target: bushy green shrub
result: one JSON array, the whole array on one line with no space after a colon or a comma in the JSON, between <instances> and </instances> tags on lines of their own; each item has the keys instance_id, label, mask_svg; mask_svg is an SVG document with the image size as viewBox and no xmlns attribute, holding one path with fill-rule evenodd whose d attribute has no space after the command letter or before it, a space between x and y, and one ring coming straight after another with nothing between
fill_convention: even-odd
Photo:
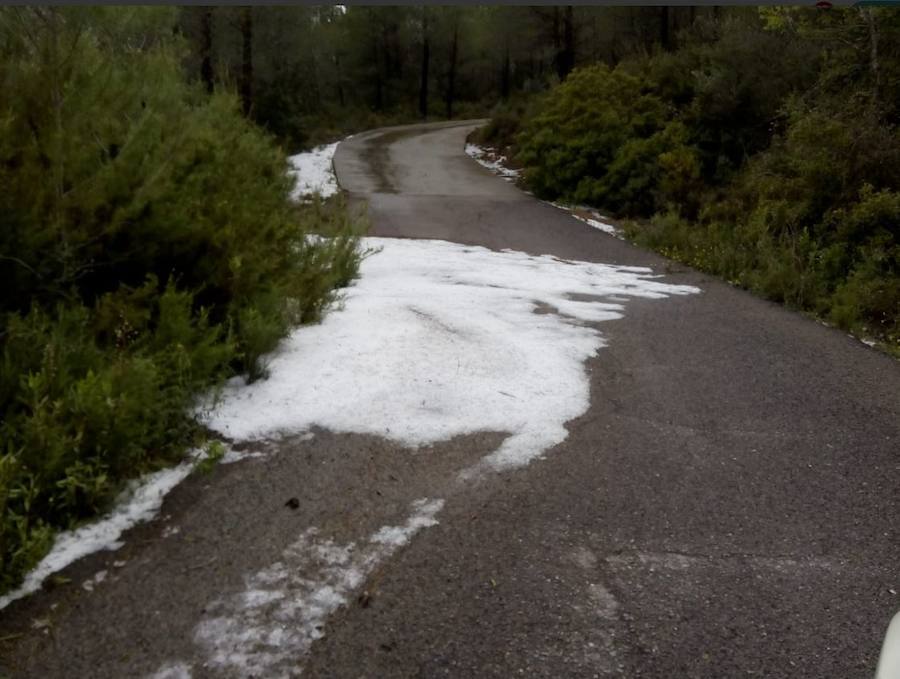
<instances>
[{"instance_id":1,"label":"bushy green shrub","mask_svg":"<svg viewBox=\"0 0 900 679\"><path fill-rule=\"evenodd\" d=\"M848 275L839 278L829 312L832 319L842 327L882 337L894 347L900 350L900 192L887 190L876 191L868 184L861 189L859 201L848 211L831 216L839 225L830 250L843 249L841 260L849 270Z\"/></svg>"},{"instance_id":2,"label":"bushy green shrub","mask_svg":"<svg viewBox=\"0 0 900 679\"><path fill-rule=\"evenodd\" d=\"M655 94L649 82L623 68L611 69L603 65L577 70L561 85L542 99L535 112L521 127L517 159L524 164L526 181L539 196L597 205L617 214L646 216L663 209L671 209L693 216L698 208L703 187L701 156L691 142L691 131L672 115L671 107Z\"/></svg>"},{"instance_id":3,"label":"bushy green shrub","mask_svg":"<svg viewBox=\"0 0 900 679\"><path fill-rule=\"evenodd\" d=\"M520 130L523 120L527 114L529 102L525 97L518 97L513 99L499 103L491 110L490 118L487 124L475 131L472 139L478 143L485 144L505 149L514 148L516 138Z\"/></svg>"},{"instance_id":4,"label":"bushy green shrub","mask_svg":"<svg viewBox=\"0 0 900 679\"><path fill-rule=\"evenodd\" d=\"M666 127L666 114L661 101L644 90L639 79L620 71L600 65L576 70L560 85L541 99L535 114L526 121L520 134L518 159L526 166L526 182L541 197L588 201L602 204L607 197L616 204L607 206L614 211L627 205L631 196L650 182L639 174L647 158L664 149L659 137L654 136ZM623 196L609 195L612 189L622 190ZM629 181L642 185L628 187Z\"/></svg>"},{"instance_id":5,"label":"bushy green shrub","mask_svg":"<svg viewBox=\"0 0 900 679\"><path fill-rule=\"evenodd\" d=\"M165 8L24 8L0 12L0 90L11 93L0 116L0 328L0 406L5 414L0 430L0 590L13 586L48 546L53 530L70 526L106 507L126 479L178 457L199 435L189 409L197 392L236 372L264 375L263 357L294 324L315 321L357 270L357 221L340 201L299 208L290 201L285 159L269 138L241 115L236 98L223 91L209 97L181 79L178 44L171 36L171 11Z\"/></svg>"},{"instance_id":6,"label":"bushy green shrub","mask_svg":"<svg viewBox=\"0 0 900 679\"><path fill-rule=\"evenodd\" d=\"M900 15L872 10L842 10L829 15L796 9L731 12L724 20L701 20L679 38L680 49L633 58L614 69L598 66L573 72L566 81L539 99L521 124L518 160L525 164L525 179L539 196L588 203L628 217L653 217L651 223L632 222L626 232L638 242L785 304L816 313L849 330L878 337L896 352L900 309L898 274L900 139L896 125L896 66L876 59L876 53L894 56L900 43Z\"/></svg>"}]
</instances>

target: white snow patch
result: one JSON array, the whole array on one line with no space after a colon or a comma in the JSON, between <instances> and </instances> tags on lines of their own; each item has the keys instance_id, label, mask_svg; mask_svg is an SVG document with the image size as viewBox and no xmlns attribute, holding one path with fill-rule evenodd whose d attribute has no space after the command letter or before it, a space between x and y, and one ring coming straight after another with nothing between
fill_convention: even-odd
<instances>
[{"instance_id":1,"label":"white snow patch","mask_svg":"<svg viewBox=\"0 0 900 679\"><path fill-rule=\"evenodd\" d=\"M288 172L296 181L291 197L297 201L308 200L312 195L317 194L324 199L337 193L339 189L333 169L333 157L339 141L331 144L320 146L310 151L287 157L291 168Z\"/></svg>"},{"instance_id":2,"label":"white snow patch","mask_svg":"<svg viewBox=\"0 0 900 679\"><path fill-rule=\"evenodd\" d=\"M606 222L591 218L586 218L573 213L576 218L594 228L602 231L610 235L618 237L620 232L612 225Z\"/></svg>"},{"instance_id":3,"label":"white snow patch","mask_svg":"<svg viewBox=\"0 0 900 679\"><path fill-rule=\"evenodd\" d=\"M874 347L878 344L877 343L876 341L864 338L863 338L859 340L864 344L870 347Z\"/></svg>"},{"instance_id":4,"label":"white snow patch","mask_svg":"<svg viewBox=\"0 0 900 679\"><path fill-rule=\"evenodd\" d=\"M232 464L247 459L261 458L265 456L263 452L257 451L237 451L230 447L229 447L221 458L220 463L223 464Z\"/></svg>"},{"instance_id":5,"label":"white snow patch","mask_svg":"<svg viewBox=\"0 0 900 679\"><path fill-rule=\"evenodd\" d=\"M108 573L107 570L100 570L91 578L83 582L82 585L83 589L89 592L93 591L96 586L101 583L105 580Z\"/></svg>"},{"instance_id":6,"label":"white snow patch","mask_svg":"<svg viewBox=\"0 0 900 679\"><path fill-rule=\"evenodd\" d=\"M130 483L128 487L120 496L113 511L103 519L76 529L58 534L51 550L27 576L19 588L0 597L0 610L10 603L37 590L46 578L84 556L100 550L116 550L124 544L118 540L122 533L139 523L152 519L157 513L166 494L191 473L197 458L202 455L202 451L194 451L188 460L172 468L162 470L145 476Z\"/></svg>"},{"instance_id":7,"label":"white snow patch","mask_svg":"<svg viewBox=\"0 0 900 679\"><path fill-rule=\"evenodd\" d=\"M225 453L219 461L220 464L231 464L250 459L259 460L267 458L269 455L278 450L278 441L266 441L261 449L249 450L237 450L229 445L225 445ZM296 438L296 442L305 442L316 438L313 432L307 432Z\"/></svg>"},{"instance_id":8,"label":"white snow patch","mask_svg":"<svg viewBox=\"0 0 900 679\"><path fill-rule=\"evenodd\" d=\"M149 679L191 679L192 675L190 667L183 663L176 663L163 666L154 674L150 675Z\"/></svg>"},{"instance_id":9,"label":"white snow patch","mask_svg":"<svg viewBox=\"0 0 900 679\"><path fill-rule=\"evenodd\" d=\"M206 651L207 660L203 667L215 674L243 676L280 677L295 676L299 661L315 640L321 638L328 617L347 602L376 566L409 541L419 529L437 524L436 515L445 503L439 499L421 499L413 503L411 516L402 525L384 527L360 544L352 543L341 545L320 536L315 528L308 529L282 553L281 560L245 579L245 590L212 603L207 608L207 617L195 627L194 641ZM186 665L178 664L159 671L168 671L174 666L190 673ZM156 677L181 677L157 673Z\"/></svg>"},{"instance_id":10,"label":"white snow patch","mask_svg":"<svg viewBox=\"0 0 900 679\"><path fill-rule=\"evenodd\" d=\"M201 414L207 426L237 440L255 440L305 432L315 425L338 432L376 434L414 448L480 430L511 433L486 462L496 467L521 466L567 437L566 422L582 414L589 406L589 383L583 363L605 345L600 332L587 323L621 318L625 306L608 298L659 298L700 292L696 287L664 284L649 269L569 261L511 251L500 252L439 241L367 238L363 247L381 249L363 261L359 281L346 291L343 309L330 312L320 325L297 328L268 359L270 378L249 385L238 377L225 386L219 406Z\"/></svg>"},{"instance_id":11,"label":"white snow patch","mask_svg":"<svg viewBox=\"0 0 900 679\"><path fill-rule=\"evenodd\" d=\"M620 239L624 239L622 233L613 225L608 222L606 217L590 206L576 205L571 206L556 202L550 202L551 205L568 213L573 217L594 228ZM590 214L590 217L586 217L582 213Z\"/></svg>"},{"instance_id":12,"label":"white snow patch","mask_svg":"<svg viewBox=\"0 0 900 679\"><path fill-rule=\"evenodd\" d=\"M508 181L513 181L519 177L521 171L506 167L507 158L503 155L498 155L476 144L467 143L465 149L466 154L473 158L478 163L492 172L502 177Z\"/></svg>"},{"instance_id":13,"label":"white snow patch","mask_svg":"<svg viewBox=\"0 0 900 679\"><path fill-rule=\"evenodd\" d=\"M507 158L503 155L499 155L493 151L472 143L467 143L465 149L466 153L484 167L510 181L517 179L522 171L506 167ZM625 239L620 231L613 225L608 222L607 218L589 206L569 206L555 202L543 201L567 212L573 217L594 228L621 239ZM585 217L574 210L588 213L592 217ZM524 192L532 195L528 190Z\"/></svg>"}]
</instances>

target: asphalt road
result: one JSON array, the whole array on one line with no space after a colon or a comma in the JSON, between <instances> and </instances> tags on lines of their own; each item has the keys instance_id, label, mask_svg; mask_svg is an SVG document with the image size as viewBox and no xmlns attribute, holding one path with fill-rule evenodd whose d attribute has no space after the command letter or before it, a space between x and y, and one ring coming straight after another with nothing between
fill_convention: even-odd
<instances>
[{"instance_id":1,"label":"asphalt road","mask_svg":"<svg viewBox=\"0 0 900 679\"><path fill-rule=\"evenodd\" d=\"M412 454L379 438L318 432L315 438L274 441L269 456L222 467L178 487L165 502L162 519L132 530L122 550L88 557L64 572L73 582L19 601L0 614L0 671L15 677L116 677L148 675L178 660L196 677L223 676L195 640L195 627L219 597L244 589L247 576L276 562L306 525L344 545L407 516L409 502L418 497L446 497L439 524L421 532L368 577L361 597L332 615L306 656L289 660L289 672L315 677L872 677L885 625L900 606L900 442L900 365L837 331L590 228L489 173L462 153L469 124L396 128L359 135L339 147L334 161L340 182L354 200L368 205L375 235L440 239L590 261L651 266L669 282L697 285L703 292L660 302L629 300L624 319L601 326L608 343L589 363L592 407L569 425L568 439L525 468L487 476L476 483L458 483L458 473L497 447L502 433L465 436ZM90 593L77 585L103 568L109 576ZM292 495L300 501L296 510L283 507Z\"/></svg>"}]
</instances>

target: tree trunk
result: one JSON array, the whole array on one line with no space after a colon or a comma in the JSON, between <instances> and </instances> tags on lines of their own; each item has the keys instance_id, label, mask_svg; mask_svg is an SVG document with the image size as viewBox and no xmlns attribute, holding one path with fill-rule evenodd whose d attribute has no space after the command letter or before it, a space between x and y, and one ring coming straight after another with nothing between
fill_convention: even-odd
<instances>
[{"instance_id":1,"label":"tree trunk","mask_svg":"<svg viewBox=\"0 0 900 679\"><path fill-rule=\"evenodd\" d=\"M384 24L382 32L382 39L384 63L384 69L385 81L388 82L394 74L390 33L390 27L386 24Z\"/></svg>"},{"instance_id":2,"label":"tree trunk","mask_svg":"<svg viewBox=\"0 0 900 679\"><path fill-rule=\"evenodd\" d=\"M508 99L510 92L510 51L507 37L505 48L503 64L501 74L501 99L504 101Z\"/></svg>"},{"instance_id":3,"label":"tree trunk","mask_svg":"<svg viewBox=\"0 0 900 679\"><path fill-rule=\"evenodd\" d=\"M558 6L553 6L552 28L554 53L558 54L560 49L559 10Z\"/></svg>"},{"instance_id":4,"label":"tree trunk","mask_svg":"<svg viewBox=\"0 0 900 679\"><path fill-rule=\"evenodd\" d=\"M573 6L570 5L565 7L563 27L563 47L560 71L560 79L564 80L574 67L575 59L575 44L574 13Z\"/></svg>"},{"instance_id":5,"label":"tree trunk","mask_svg":"<svg viewBox=\"0 0 900 679\"><path fill-rule=\"evenodd\" d=\"M454 24L453 35L451 45L446 106L447 119L452 119L453 115L453 106L455 93L454 89L455 87L456 67L458 47L458 22Z\"/></svg>"},{"instance_id":6,"label":"tree trunk","mask_svg":"<svg viewBox=\"0 0 900 679\"><path fill-rule=\"evenodd\" d=\"M54 196L53 211L54 221L61 251L63 280L69 280L69 261L70 249L67 231L63 227L63 203L65 191L65 179L66 171L64 150L65 146L63 103L62 66L60 56L60 19L58 10L52 7L47 9L47 21L50 33L49 58L51 78L49 90L54 122L53 151L54 170L53 174Z\"/></svg>"},{"instance_id":7,"label":"tree trunk","mask_svg":"<svg viewBox=\"0 0 900 679\"><path fill-rule=\"evenodd\" d=\"M382 79L377 36L373 41L373 56L375 68L375 107L377 111L383 110L384 100Z\"/></svg>"},{"instance_id":8,"label":"tree trunk","mask_svg":"<svg viewBox=\"0 0 900 679\"><path fill-rule=\"evenodd\" d=\"M556 71L560 81L564 78L561 71L561 45L560 30L559 9L558 5L553 7L552 24L553 54L552 65Z\"/></svg>"},{"instance_id":9,"label":"tree trunk","mask_svg":"<svg viewBox=\"0 0 900 679\"><path fill-rule=\"evenodd\" d=\"M554 7L553 23L554 43L554 64L559 80L564 81L574 66L575 50L575 36L573 10L573 6L565 6L561 24L560 19L559 7Z\"/></svg>"},{"instance_id":10,"label":"tree trunk","mask_svg":"<svg viewBox=\"0 0 900 679\"><path fill-rule=\"evenodd\" d=\"M423 119L427 119L428 111L428 96L430 47L429 43L428 26L427 6L423 6L423 44L420 87L419 98L419 108L420 114Z\"/></svg>"},{"instance_id":11,"label":"tree trunk","mask_svg":"<svg viewBox=\"0 0 900 679\"><path fill-rule=\"evenodd\" d=\"M212 20L214 7L210 6L201 7L200 47L201 63L201 78L208 93L212 94L214 87L214 73L212 63Z\"/></svg>"},{"instance_id":12,"label":"tree trunk","mask_svg":"<svg viewBox=\"0 0 900 679\"><path fill-rule=\"evenodd\" d=\"M253 34L252 7L248 6L241 8L240 28L242 40L242 70L240 90L244 114L248 116L252 108L253 90L253 71L252 38Z\"/></svg>"},{"instance_id":13,"label":"tree trunk","mask_svg":"<svg viewBox=\"0 0 900 679\"><path fill-rule=\"evenodd\" d=\"M660 9L660 42L663 50L670 51L671 47L670 30L669 22L670 22L669 6L662 6Z\"/></svg>"},{"instance_id":14,"label":"tree trunk","mask_svg":"<svg viewBox=\"0 0 900 679\"><path fill-rule=\"evenodd\" d=\"M878 51L878 32L875 17L875 13L871 8L863 9L868 27L870 43L870 68L872 72L873 80L873 101L877 104L880 100L881 79L880 75Z\"/></svg>"}]
</instances>

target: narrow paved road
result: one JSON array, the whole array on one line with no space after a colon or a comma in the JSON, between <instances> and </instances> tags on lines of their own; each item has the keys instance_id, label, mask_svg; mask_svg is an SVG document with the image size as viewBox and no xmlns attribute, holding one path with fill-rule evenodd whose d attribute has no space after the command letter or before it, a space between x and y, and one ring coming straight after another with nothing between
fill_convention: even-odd
<instances>
[{"instance_id":1,"label":"narrow paved road","mask_svg":"<svg viewBox=\"0 0 900 679\"><path fill-rule=\"evenodd\" d=\"M121 550L84 559L64 573L75 583L12 604L0 624L0 641L1 670L14 677L251 676L222 669L220 650L196 631L230 593L251 592L248 574L271 577L273 564L304 571L315 567L289 547L303 534L323 558L383 526L402 523L414 498L445 497L438 525L423 530L369 574L351 603L317 624L318 639L301 656L277 659L279 672L317 677L871 677L885 625L900 606L900 488L900 366L841 333L598 232L495 177L462 153L469 124L393 128L359 135L339 147L334 163L341 183L354 199L368 204L375 235L446 240L596 262L651 266L670 282L699 286L702 293L663 301L628 301L626 318L601 326L608 343L590 363L591 407L568 425L569 438L529 466L461 484L457 474L495 449L504 436L487 432L458 438L414 453L375 437L327 433L272 442L265 457L220 467L208 476L189 479L166 500L163 519L133 530ZM90 594L76 585L100 570L109 574ZM287 497L299 498L296 511L283 507Z\"/></svg>"}]
</instances>

